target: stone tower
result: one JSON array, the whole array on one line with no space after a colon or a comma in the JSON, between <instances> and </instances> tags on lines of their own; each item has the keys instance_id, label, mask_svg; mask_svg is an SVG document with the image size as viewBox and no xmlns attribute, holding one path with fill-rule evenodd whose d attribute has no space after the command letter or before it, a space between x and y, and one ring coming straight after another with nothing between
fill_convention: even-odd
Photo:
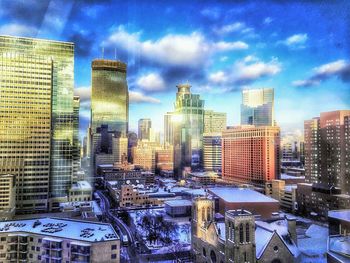
<instances>
[{"instance_id":1,"label":"stone tower","mask_svg":"<svg viewBox=\"0 0 350 263\"><path fill-rule=\"evenodd\" d=\"M231 210L226 212L225 221L226 248L225 249L226 262L250 262L252 263L256 261L255 229L255 221L254 216L249 212L245 210Z\"/></svg>"},{"instance_id":2,"label":"stone tower","mask_svg":"<svg viewBox=\"0 0 350 263\"><path fill-rule=\"evenodd\" d=\"M191 236L192 234L192 241L195 235L198 239L204 236L205 232L205 230L209 224L213 221L214 215L214 201L206 197L199 197L195 199L194 199L192 207L192 231Z\"/></svg>"}]
</instances>

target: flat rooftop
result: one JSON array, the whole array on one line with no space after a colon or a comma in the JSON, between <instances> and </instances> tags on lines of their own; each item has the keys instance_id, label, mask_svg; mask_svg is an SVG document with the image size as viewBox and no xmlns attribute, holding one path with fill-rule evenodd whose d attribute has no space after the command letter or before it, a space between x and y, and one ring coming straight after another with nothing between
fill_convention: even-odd
<instances>
[{"instance_id":1,"label":"flat rooftop","mask_svg":"<svg viewBox=\"0 0 350 263\"><path fill-rule=\"evenodd\" d=\"M218 197L226 202L233 203L260 203L258 202L265 203L267 202L272 203L278 203L278 201L262 194L253 190L246 188L218 187L216 188L209 188L209 192Z\"/></svg>"},{"instance_id":2,"label":"flat rooftop","mask_svg":"<svg viewBox=\"0 0 350 263\"><path fill-rule=\"evenodd\" d=\"M175 200L171 200L163 202L165 203L165 204L170 206L173 207L179 207L188 206L192 206L192 202L188 200L181 199L177 199Z\"/></svg>"},{"instance_id":3,"label":"flat rooftop","mask_svg":"<svg viewBox=\"0 0 350 263\"><path fill-rule=\"evenodd\" d=\"M329 217L345 221L350 222L350 209L346 209L348 210L332 210L328 212L328 217Z\"/></svg>"},{"instance_id":4,"label":"flat rooftop","mask_svg":"<svg viewBox=\"0 0 350 263\"><path fill-rule=\"evenodd\" d=\"M11 221L4 221L0 222L0 233L30 233L58 238L69 239L88 242L98 242L118 240L120 239L110 224L68 219L52 218L49 217L45 218L40 218Z\"/></svg>"}]
</instances>

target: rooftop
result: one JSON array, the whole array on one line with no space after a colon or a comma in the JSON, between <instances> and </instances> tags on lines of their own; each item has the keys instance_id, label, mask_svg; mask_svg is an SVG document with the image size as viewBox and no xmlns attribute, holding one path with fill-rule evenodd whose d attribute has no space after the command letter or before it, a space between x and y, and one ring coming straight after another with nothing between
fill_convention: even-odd
<instances>
[{"instance_id":1,"label":"rooftop","mask_svg":"<svg viewBox=\"0 0 350 263\"><path fill-rule=\"evenodd\" d=\"M182 199L177 199L175 200L171 200L164 202L167 206L168 205L174 207L175 207L192 206L192 202L188 200Z\"/></svg>"},{"instance_id":2,"label":"rooftop","mask_svg":"<svg viewBox=\"0 0 350 263\"><path fill-rule=\"evenodd\" d=\"M328 212L328 217L341 220L345 221L350 222L350 209L346 209L348 210L333 210Z\"/></svg>"},{"instance_id":3,"label":"rooftop","mask_svg":"<svg viewBox=\"0 0 350 263\"><path fill-rule=\"evenodd\" d=\"M72 185L71 190L92 190L92 188L89 182L85 181L78 181L77 183Z\"/></svg>"},{"instance_id":4,"label":"rooftop","mask_svg":"<svg viewBox=\"0 0 350 263\"><path fill-rule=\"evenodd\" d=\"M216 196L222 199L226 202L234 203L239 202L246 203L253 202L251 203L262 202L262 203L269 202L278 203L278 201L253 190L246 188L238 188L226 187L220 188L222 187L218 188L210 188L209 191Z\"/></svg>"},{"instance_id":5,"label":"rooftop","mask_svg":"<svg viewBox=\"0 0 350 263\"><path fill-rule=\"evenodd\" d=\"M31 233L59 238L72 239L80 241L95 242L118 240L118 236L110 224L90 222L78 220L54 218L47 217L48 218L38 218L22 220L0 222L0 233L11 233L15 232L20 233Z\"/></svg>"}]
</instances>

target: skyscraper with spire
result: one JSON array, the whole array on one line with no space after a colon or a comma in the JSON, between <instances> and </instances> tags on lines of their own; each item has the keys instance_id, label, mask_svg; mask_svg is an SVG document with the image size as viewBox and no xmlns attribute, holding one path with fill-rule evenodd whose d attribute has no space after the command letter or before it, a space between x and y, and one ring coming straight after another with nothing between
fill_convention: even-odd
<instances>
[{"instance_id":1,"label":"skyscraper with spire","mask_svg":"<svg viewBox=\"0 0 350 263\"><path fill-rule=\"evenodd\" d=\"M174 171L176 176L180 177L184 168L189 167L194 169L202 166L203 162L202 158L203 144L204 116L204 100L201 99L199 94L192 94L190 89L192 85L186 84L177 84L178 91L176 95L175 110L172 119L174 130Z\"/></svg>"}]
</instances>

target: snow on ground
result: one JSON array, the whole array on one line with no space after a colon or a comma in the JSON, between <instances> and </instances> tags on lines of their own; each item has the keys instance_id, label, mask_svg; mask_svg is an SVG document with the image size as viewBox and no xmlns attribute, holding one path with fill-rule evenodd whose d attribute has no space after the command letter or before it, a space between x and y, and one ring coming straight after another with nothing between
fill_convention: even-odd
<instances>
[{"instance_id":1,"label":"snow on ground","mask_svg":"<svg viewBox=\"0 0 350 263\"><path fill-rule=\"evenodd\" d=\"M152 253L159 254L166 253L170 251L185 251L190 250L191 242L191 227L190 222L187 217L183 218L173 218L166 214L164 208L157 209L153 209L141 210L130 211L129 213L137 229L136 228L137 233L144 237L144 241L146 234L143 230L139 225L141 221L142 216L146 214L154 215L163 215L165 220L173 222L178 225L178 230L176 236L173 240L174 242L169 246L165 246L161 245L157 246L152 245L151 247L148 243L148 248L152 250Z\"/></svg>"}]
</instances>

